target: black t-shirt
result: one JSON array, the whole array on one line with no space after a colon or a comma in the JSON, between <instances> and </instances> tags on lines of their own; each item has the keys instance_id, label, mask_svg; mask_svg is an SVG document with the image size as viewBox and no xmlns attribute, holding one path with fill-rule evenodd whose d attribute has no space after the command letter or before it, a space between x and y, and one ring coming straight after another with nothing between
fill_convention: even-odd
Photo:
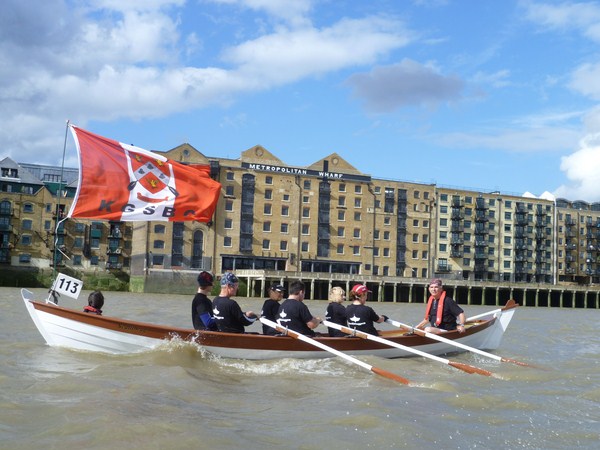
<instances>
[{"instance_id":1,"label":"black t-shirt","mask_svg":"<svg viewBox=\"0 0 600 450\"><path fill-rule=\"evenodd\" d=\"M262 307L261 316L265 318L274 322L277 320L280 303L277 301L270 298L266 299ZM278 331L271 327L265 324L262 325L263 334L270 335L274 335L278 333Z\"/></svg>"},{"instance_id":2,"label":"black t-shirt","mask_svg":"<svg viewBox=\"0 0 600 450\"><path fill-rule=\"evenodd\" d=\"M236 301L227 297L222 297L218 296L213 301L213 314L219 331L225 332L240 333L244 333L244 327L250 325L254 322L247 318Z\"/></svg>"},{"instance_id":3,"label":"black t-shirt","mask_svg":"<svg viewBox=\"0 0 600 450\"><path fill-rule=\"evenodd\" d=\"M359 304L360 305L352 304L346 308L346 315L348 326L359 331L375 335L379 335L374 326L374 322L379 321L379 317L370 306Z\"/></svg>"},{"instance_id":4,"label":"black t-shirt","mask_svg":"<svg viewBox=\"0 0 600 450\"><path fill-rule=\"evenodd\" d=\"M437 327L446 330L453 330L457 328L456 320L459 315L465 311L457 304L455 300L450 297L445 296L442 317L442 323ZM434 300L429 313L429 319L431 326L435 326L437 311L438 301Z\"/></svg>"},{"instance_id":5,"label":"black t-shirt","mask_svg":"<svg viewBox=\"0 0 600 450\"><path fill-rule=\"evenodd\" d=\"M307 326L307 323L311 321L313 317L308 308L305 304L298 300L292 299L286 299L279 307L277 323L280 325L289 329L305 335L314 336L315 332Z\"/></svg>"},{"instance_id":6,"label":"black t-shirt","mask_svg":"<svg viewBox=\"0 0 600 450\"><path fill-rule=\"evenodd\" d=\"M347 326L346 313L346 308L341 304L336 302L332 302L328 304L325 318L329 321L343 326ZM347 334L337 329L328 327L329 336L336 337L340 337L347 336Z\"/></svg>"},{"instance_id":7,"label":"black t-shirt","mask_svg":"<svg viewBox=\"0 0 600 450\"><path fill-rule=\"evenodd\" d=\"M217 329L216 323L214 320L212 311L213 309L212 303L204 293L197 293L192 302L192 308L191 308L193 327L197 330L205 330L216 331Z\"/></svg>"}]
</instances>

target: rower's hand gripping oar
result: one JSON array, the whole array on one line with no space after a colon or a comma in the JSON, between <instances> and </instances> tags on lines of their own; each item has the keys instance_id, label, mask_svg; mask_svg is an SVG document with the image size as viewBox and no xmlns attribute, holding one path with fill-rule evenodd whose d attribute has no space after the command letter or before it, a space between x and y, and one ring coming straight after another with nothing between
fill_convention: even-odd
<instances>
[{"instance_id":1,"label":"rower's hand gripping oar","mask_svg":"<svg viewBox=\"0 0 600 450\"><path fill-rule=\"evenodd\" d=\"M382 369L375 367L324 344L302 334L286 328L270 320L260 316L259 320L263 323L276 330L294 338L310 344L314 346L322 349L373 372L379 375L398 382L408 385L411 382L407 379Z\"/></svg>"},{"instance_id":2,"label":"rower's hand gripping oar","mask_svg":"<svg viewBox=\"0 0 600 450\"><path fill-rule=\"evenodd\" d=\"M468 373L475 373L486 376L490 376L494 374L484 369L478 368L467 364L455 362L407 346L367 333L347 327L326 320L322 323L328 327L337 329L347 334L365 339L371 340L393 347L401 349L407 352L416 354L448 365L464 371Z\"/></svg>"},{"instance_id":3,"label":"rower's hand gripping oar","mask_svg":"<svg viewBox=\"0 0 600 450\"><path fill-rule=\"evenodd\" d=\"M427 337L427 338L448 344L477 354L503 362L508 362L523 366L530 366L529 364L512 359L503 357L483 351L479 349L445 338L439 335L434 334L391 319L387 319L386 322L391 324L399 328L407 329L421 336Z\"/></svg>"}]
</instances>

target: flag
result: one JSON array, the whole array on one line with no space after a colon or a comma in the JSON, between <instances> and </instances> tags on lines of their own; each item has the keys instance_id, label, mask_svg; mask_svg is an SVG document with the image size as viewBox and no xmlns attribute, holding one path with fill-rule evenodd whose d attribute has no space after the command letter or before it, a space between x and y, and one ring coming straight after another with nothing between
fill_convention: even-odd
<instances>
[{"instance_id":1,"label":"flag","mask_svg":"<svg viewBox=\"0 0 600 450\"><path fill-rule=\"evenodd\" d=\"M163 156L138 147L121 143L92 133L70 124L71 130L78 150L80 167L78 189L67 217L120 221L194 221L207 222L211 220L219 198L221 186L218 182L210 178L210 167L206 165L186 165L170 160Z\"/></svg>"}]
</instances>

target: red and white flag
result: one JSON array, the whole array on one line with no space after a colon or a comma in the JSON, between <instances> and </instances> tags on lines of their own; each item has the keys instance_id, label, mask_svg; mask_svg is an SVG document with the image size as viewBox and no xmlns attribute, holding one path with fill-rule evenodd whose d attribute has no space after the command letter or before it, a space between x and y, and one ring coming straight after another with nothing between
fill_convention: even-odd
<instances>
[{"instance_id":1,"label":"red and white flag","mask_svg":"<svg viewBox=\"0 0 600 450\"><path fill-rule=\"evenodd\" d=\"M206 165L185 165L144 149L118 142L70 125L78 149L80 166L78 191L67 217L73 217L119 221L194 221L207 222L211 220L219 198L221 186L218 182L210 178L210 167Z\"/></svg>"}]
</instances>

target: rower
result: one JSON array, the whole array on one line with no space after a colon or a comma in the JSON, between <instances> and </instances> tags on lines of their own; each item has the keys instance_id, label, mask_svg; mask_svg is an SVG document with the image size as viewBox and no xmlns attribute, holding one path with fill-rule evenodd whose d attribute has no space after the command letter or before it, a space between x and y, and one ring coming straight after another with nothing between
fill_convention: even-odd
<instances>
[{"instance_id":1,"label":"rower","mask_svg":"<svg viewBox=\"0 0 600 450\"><path fill-rule=\"evenodd\" d=\"M429 333L438 334L442 334L448 331L458 330L459 333L464 333L466 319L463 309L457 304L455 300L448 296L443 288L442 279L435 278L430 281L429 288L430 295L426 309L425 318L414 328L421 329Z\"/></svg>"}]
</instances>

